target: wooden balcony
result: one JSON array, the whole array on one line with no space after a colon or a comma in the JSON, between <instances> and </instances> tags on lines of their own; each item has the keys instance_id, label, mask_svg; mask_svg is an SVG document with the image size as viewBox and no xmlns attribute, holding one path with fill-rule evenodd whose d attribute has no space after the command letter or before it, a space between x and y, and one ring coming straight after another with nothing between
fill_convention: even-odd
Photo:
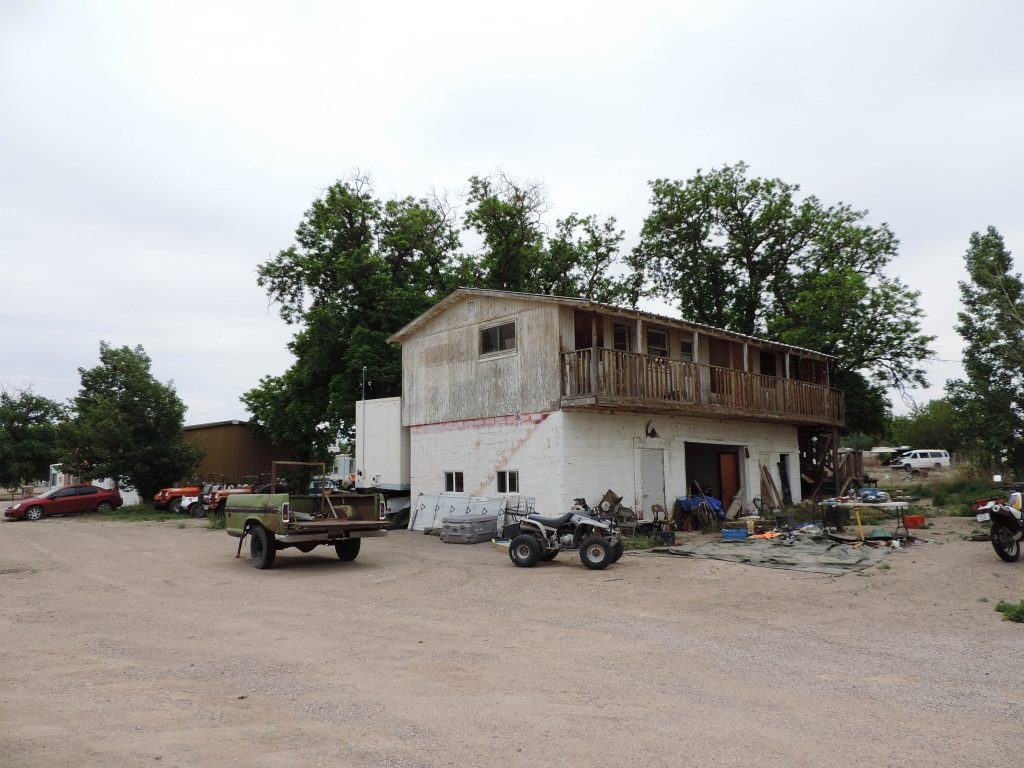
<instances>
[{"instance_id":1,"label":"wooden balcony","mask_svg":"<svg viewBox=\"0 0 1024 768\"><path fill-rule=\"evenodd\" d=\"M840 390L804 382L634 353L598 348L562 353L561 380L561 407L597 410L618 409L815 425L842 426L844 422L844 398Z\"/></svg>"}]
</instances>

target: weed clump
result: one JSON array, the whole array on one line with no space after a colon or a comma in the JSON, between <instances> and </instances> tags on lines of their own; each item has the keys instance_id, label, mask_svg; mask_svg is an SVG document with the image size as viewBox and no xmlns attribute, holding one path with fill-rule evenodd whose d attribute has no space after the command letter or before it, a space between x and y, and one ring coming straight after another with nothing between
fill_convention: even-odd
<instances>
[{"instance_id":1,"label":"weed clump","mask_svg":"<svg viewBox=\"0 0 1024 768\"><path fill-rule=\"evenodd\" d=\"M1019 623L1024 623L1024 600L1021 600L1019 604L1015 604L1007 601L1000 600L995 606L995 610L1003 614L1005 620L1007 620Z\"/></svg>"}]
</instances>

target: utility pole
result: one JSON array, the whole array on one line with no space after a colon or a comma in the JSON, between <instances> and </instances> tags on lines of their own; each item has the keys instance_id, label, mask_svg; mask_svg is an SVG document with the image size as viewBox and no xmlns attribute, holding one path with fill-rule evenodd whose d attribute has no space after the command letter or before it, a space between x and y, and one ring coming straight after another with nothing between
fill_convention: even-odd
<instances>
[{"instance_id":1,"label":"utility pole","mask_svg":"<svg viewBox=\"0 0 1024 768\"><path fill-rule=\"evenodd\" d=\"M361 391L362 401L361 405L362 409L362 426L361 445L359 451L361 467L362 486L366 486L365 449L365 444L367 425L367 416L365 408L365 403L367 366L362 366L362 380Z\"/></svg>"}]
</instances>

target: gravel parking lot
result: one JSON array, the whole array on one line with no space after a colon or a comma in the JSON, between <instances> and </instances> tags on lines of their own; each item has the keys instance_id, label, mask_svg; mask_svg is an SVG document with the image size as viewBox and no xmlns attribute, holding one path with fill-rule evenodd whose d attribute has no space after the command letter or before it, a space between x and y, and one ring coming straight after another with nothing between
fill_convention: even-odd
<instances>
[{"instance_id":1,"label":"gravel parking lot","mask_svg":"<svg viewBox=\"0 0 1024 768\"><path fill-rule=\"evenodd\" d=\"M284 551L271 571L259 571L234 556L235 540L194 523L118 523L84 518L0 524L0 765L7 766L613 766L1006 766L1019 763L1024 704L1020 693L1024 626L1004 621L992 610L996 600L1024 598L1024 564L1004 565L987 544L962 540L972 521L946 518L922 534L936 542L891 554L884 567L838 578L719 562L630 554L602 573L586 571L572 555L523 571L488 545L459 546L405 531L365 542L358 561L340 564L332 550Z\"/></svg>"}]
</instances>

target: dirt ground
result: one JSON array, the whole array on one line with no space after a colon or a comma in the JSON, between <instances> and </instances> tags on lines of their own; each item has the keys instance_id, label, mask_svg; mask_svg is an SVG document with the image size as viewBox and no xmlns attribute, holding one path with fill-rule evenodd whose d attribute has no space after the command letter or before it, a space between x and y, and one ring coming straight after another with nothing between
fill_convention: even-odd
<instances>
[{"instance_id":1,"label":"dirt ground","mask_svg":"<svg viewBox=\"0 0 1024 768\"><path fill-rule=\"evenodd\" d=\"M992 609L996 600L1024 598L1024 563L1005 565L987 544L962 540L973 521L946 518L921 534L930 539L861 574L831 577L712 561L630 554L604 572L587 572L571 554L529 570L518 569L489 545L461 546L405 531L365 542L358 561L340 564L332 550L282 552L273 571L259 571L234 556L234 539L194 524L105 522L88 518L0 523L0 766L26 766L507 766L1010 766L1020 762L1024 626L1005 621Z\"/></svg>"}]
</instances>

